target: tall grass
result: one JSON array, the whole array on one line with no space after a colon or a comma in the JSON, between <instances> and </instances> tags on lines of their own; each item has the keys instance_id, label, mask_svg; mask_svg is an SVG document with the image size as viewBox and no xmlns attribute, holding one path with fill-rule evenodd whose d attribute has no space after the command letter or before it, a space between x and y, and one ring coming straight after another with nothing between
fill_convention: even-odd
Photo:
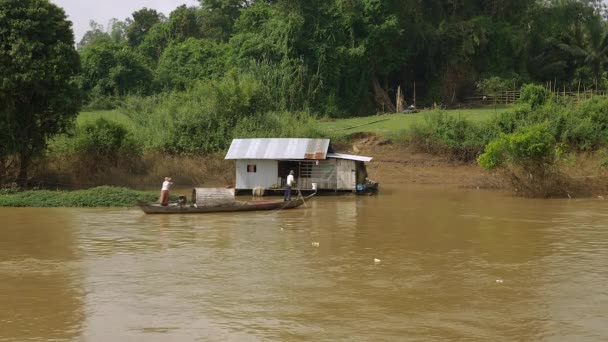
<instances>
[{"instance_id":1,"label":"tall grass","mask_svg":"<svg viewBox=\"0 0 608 342\"><path fill-rule=\"evenodd\" d=\"M234 137L263 137L320 136L312 116L303 112L296 113L278 110L285 104L276 104L261 81L249 74L237 75L231 74L219 80L203 81L186 91L145 98L135 97L127 98L121 110L131 118L136 127L135 131L139 141L149 150L161 151L172 154L195 153L212 153L226 150Z\"/></svg>"}]
</instances>

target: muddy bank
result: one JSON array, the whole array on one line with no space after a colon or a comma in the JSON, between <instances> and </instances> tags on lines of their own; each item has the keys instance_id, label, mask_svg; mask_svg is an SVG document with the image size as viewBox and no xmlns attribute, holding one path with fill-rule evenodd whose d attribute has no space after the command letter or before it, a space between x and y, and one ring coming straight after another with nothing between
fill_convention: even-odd
<instances>
[{"instance_id":1,"label":"muddy bank","mask_svg":"<svg viewBox=\"0 0 608 342\"><path fill-rule=\"evenodd\" d=\"M60 189L83 189L105 185L118 186L144 190L158 190L165 176L171 176L175 184L182 187L200 186L207 187L221 187L234 184L235 173L233 162L224 160L224 154L172 156L160 153L146 153L139 159L129 163L111 164L100 162L92 164L83 162L77 158L68 158L60 156L48 157L38 162L31 173L30 187Z\"/></svg>"},{"instance_id":2,"label":"muddy bank","mask_svg":"<svg viewBox=\"0 0 608 342\"><path fill-rule=\"evenodd\" d=\"M157 189L164 176L172 176L176 184L185 188L193 186L214 187L233 186L235 182L234 162L224 160L224 153L201 156L172 156L156 153L150 153L143 156L139 162L127 168L117 165L98 165L93 169L78 161L58 158L49 158L40 162L33 173L32 185L42 188L82 189L103 185L121 186L143 190ZM474 162L468 163L451 160L447 157L418 152L404 145L389 143L372 135L353 138L349 144L336 144L335 148L338 152L370 156L374 158L367 166L370 177L382 185L397 184L423 184L485 189L500 189L518 193L502 174L486 172ZM578 156L575 162L563 168L564 172L587 190L571 193L577 197L608 195L608 169L597 167L597 159L592 156Z\"/></svg>"},{"instance_id":3,"label":"muddy bank","mask_svg":"<svg viewBox=\"0 0 608 342\"><path fill-rule=\"evenodd\" d=\"M370 177L378 181L382 184L422 184L445 185L464 187L499 188L500 183L497 177L484 171L474 163L466 163L450 160L445 157L416 152L406 147L391 145L377 145L357 145L357 150L361 154L374 157L373 161L367 166ZM355 153L351 149L349 153Z\"/></svg>"},{"instance_id":4,"label":"muddy bank","mask_svg":"<svg viewBox=\"0 0 608 342\"><path fill-rule=\"evenodd\" d=\"M375 159L368 165L369 176L383 184L418 184L441 185L469 188L505 190L519 195L527 196L514 186L509 176L500 172L488 172L484 170L475 162L466 162L456 161L444 156L421 153L412 148L405 145L387 143L372 135L355 138L353 144L340 146L344 152L371 156ZM601 156L589 154L570 155L570 158L559 167L560 174L569 179L568 189L564 189L563 196L580 197L598 196L607 197L608 191L608 168L602 166Z\"/></svg>"}]
</instances>

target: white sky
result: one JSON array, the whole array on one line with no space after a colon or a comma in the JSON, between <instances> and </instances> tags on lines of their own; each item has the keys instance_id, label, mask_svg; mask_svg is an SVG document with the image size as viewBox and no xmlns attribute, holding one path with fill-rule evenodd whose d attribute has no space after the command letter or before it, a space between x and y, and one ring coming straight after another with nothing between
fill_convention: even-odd
<instances>
[{"instance_id":1,"label":"white sky","mask_svg":"<svg viewBox=\"0 0 608 342\"><path fill-rule=\"evenodd\" d=\"M167 16L177 7L183 4L190 6L199 4L198 0L50 0L50 1L63 8L71 21L72 21L75 34L75 41L79 42L83 35L89 28L89 21L93 20L106 27L108 23L112 18L116 18L120 20L130 17L133 12L144 7L151 8L163 13Z\"/></svg>"}]
</instances>

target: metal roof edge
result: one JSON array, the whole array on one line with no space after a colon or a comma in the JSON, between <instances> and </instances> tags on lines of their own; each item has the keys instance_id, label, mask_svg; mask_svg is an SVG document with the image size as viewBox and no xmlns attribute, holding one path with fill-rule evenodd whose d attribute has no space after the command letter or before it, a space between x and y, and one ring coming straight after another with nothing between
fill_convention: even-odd
<instances>
[{"instance_id":1,"label":"metal roof edge","mask_svg":"<svg viewBox=\"0 0 608 342\"><path fill-rule=\"evenodd\" d=\"M326 158L341 159L352 160L357 161L368 162L372 160L374 158L365 156L352 155L339 153L328 153Z\"/></svg>"},{"instance_id":2,"label":"metal roof edge","mask_svg":"<svg viewBox=\"0 0 608 342\"><path fill-rule=\"evenodd\" d=\"M225 156L224 160L255 159L266 159L270 160L285 159L319 160L326 159L326 155L330 144L330 139L324 138L237 138L232 140L231 144Z\"/></svg>"}]
</instances>

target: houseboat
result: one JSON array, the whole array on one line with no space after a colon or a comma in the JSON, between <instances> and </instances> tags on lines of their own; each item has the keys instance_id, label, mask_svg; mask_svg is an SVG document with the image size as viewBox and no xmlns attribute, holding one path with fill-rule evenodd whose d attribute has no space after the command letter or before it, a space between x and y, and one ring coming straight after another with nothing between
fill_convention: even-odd
<instances>
[{"instance_id":1,"label":"houseboat","mask_svg":"<svg viewBox=\"0 0 608 342\"><path fill-rule=\"evenodd\" d=\"M237 194L251 193L255 189L261 189L264 194L279 194L283 191L287 177L290 171L294 171L296 182L296 189L303 192L334 193L351 193L366 194L375 193L378 189L378 184L368 179L366 164L373 159L369 157L337 153L334 152L329 139L289 138L257 138L255 139L234 139L225 157L228 160L235 160L236 166L236 182L235 187Z\"/></svg>"}]
</instances>

